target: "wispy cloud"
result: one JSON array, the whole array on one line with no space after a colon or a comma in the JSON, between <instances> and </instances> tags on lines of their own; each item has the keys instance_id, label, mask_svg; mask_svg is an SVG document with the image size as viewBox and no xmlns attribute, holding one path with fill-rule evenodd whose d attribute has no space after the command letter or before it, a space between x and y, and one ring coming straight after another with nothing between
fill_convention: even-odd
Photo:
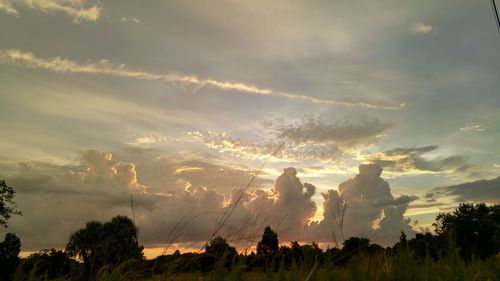
<instances>
[{"instance_id":1,"label":"wispy cloud","mask_svg":"<svg viewBox=\"0 0 500 281\"><path fill-rule=\"evenodd\" d=\"M460 128L459 130L463 132L478 131L484 131L488 129L489 127L490 126L486 125L475 123L477 124L473 124L465 125L465 126Z\"/></svg>"},{"instance_id":2,"label":"wispy cloud","mask_svg":"<svg viewBox=\"0 0 500 281\"><path fill-rule=\"evenodd\" d=\"M438 145L430 145L430 146L410 148L398 148L391 150L373 154L361 155L360 160L368 162L377 163L385 169L387 174L391 174L397 176L404 174L448 174L452 175L461 174L471 177L477 176L482 167L468 163L468 157L460 155L454 155L443 157L425 158L424 154L438 150Z\"/></svg>"},{"instance_id":3,"label":"wispy cloud","mask_svg":"<svg viewBox=\"0 0 500 281\"><path fill-rule=\"evenodd\" d=\"M256 142L249 142L232 136L227 132L205 131L191 131L186 134L192 141L203 144L208 148L223 153L228 153L235 156L250 159L268 159L278 146L282 148L269 160L274 161L290 161L317 160L325 162L335 161L337 165L345 155L351 155L362 148L379 141L382 134L392 125L377 119L365 119L354 122L341 121L332 123L327 123L315 116L304 116L298 123L287 123L280 118L269 120L262 123L263 129L269 133L269 137Z\"/></svg>"},{"instance_id":4,"label":"wispy cloud","mask_svg":"<svg viewBox=\"0 0 500 281\"><path fill-rule=\"evenodd\" d=\"M36 57L33 53L13 49L7 50L0 50L0 63L11 63L31 68L43 69L63 73L74 73L99 74L148 80L162 80L171 83L194 87L196 89L208 87L224 90L230 90L250 94L279 97L316 103L341 105L348 106L359 106L372 108L391 109L400 109L406 106L404 103L397 104L383 101L370 101L350 99L324 99L310 96L278 91L268 88L263 88L253 85L240 82L222 81L211 79L202 79L195 75L185 74L177 72L172 72L165 74L160 74L130 69L124 64L116 65L105 59L99 61L95 63L80 63L59 57L43 58Z\"/></svg>"},{"instance_id":5,"label":"wispy cloud","mask_svg":"<svg viewBox=\"0 0 500 281\"><path fill-rule=\"evenodd\" d=\"M138 23L141 23L141 20L139 18L135 17L122 17L121 21L124 22Z\"/></svg>"},{"instance_id":6,"label":"wispy cloud","mask_svg":"<svg viewBox=\"0 0 500 281\"><path fill-rule=\"evenodd\" d=\"M369 119L365 118L356 122L347 119L338 121L334 123L327 123L320 118L312 115L306 115L301 118L300 122L294 123L287 123L282 119L278 119L266 121L263 125L280 139L287 139L292 141L296 144L327 144L336 146L343 150L352 148L365 146L378 141L393 124L381 121L376 118Z\"/></svg>"},{"instance_id":7,"label":"wispy cloud","mask_svg":"<svg viewBox=\"0 0 500 281\"><path fill-rule=\"evenodd\" d=\"M421 23L416 23L411 27L411 31L414 33L419 34L425 34L429 33L433 30L433 26L429 24Z\"/></svg>"},{"instance_id":8,"label":"wispy cloud","mask_svg":"<svg viewBox=\"0 0 500 281\"><path fill-rule=\"evenodd\" d=\"M100 7L96 4L85 8L84 4L87 0L0 0L0 9L10 14L17 15L20 13L15 6L23 6L38 10L45 12L62 12L72 17L74 22L89 21L94 22L100 17Z\"/></svg>"}]
</instances>

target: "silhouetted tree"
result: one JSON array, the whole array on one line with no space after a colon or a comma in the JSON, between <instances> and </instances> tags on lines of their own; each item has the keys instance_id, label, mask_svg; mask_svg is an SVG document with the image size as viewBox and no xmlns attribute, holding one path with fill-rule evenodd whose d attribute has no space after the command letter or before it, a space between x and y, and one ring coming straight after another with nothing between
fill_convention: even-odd
<instances>
[{"instance_id":1,"label":"silhouetted tree","mask_svg":"<svg viewBox=\"0 0 500 281\"><path fill-rule=\"evenodd\" d=\"M74 260L69 258L65 252L59 250L52 249L48 250L43 250L38 253L32 254L23 260L17 269L14 280L17 281L35 279L46 279L51 280L60 278L61 279L69 278L76 269L79 264Z\"/></svg>"},{"instance_id":2,"label":"silhouetted tree","mask_svg":"<svg viewBox=\"0 0 500 281\"><path fill-rule=\"evenodd\" d=\"M440 213L436 218L435 228L438 235L449 239L459 248L459 252L463 258L470 259L474 257L483 259L500 252L500 205L491 206L487 206L483 203L477 204L462 203L453 213Z\"/></svg>"},{"instance_id":3,"label":"silhouetted tree","mask_svg":"<svg viewBox=\"0 0 500 281\"><path fill-rule=\"evenodd\" d=\"M0 180L0 226L7 227L8 225L7 221L9 220L12 215L23 215L17 208L17 206L13 200L15 196L15 191L12 187L8 186L4 180Z\"/></svg>"},{"instance_id":4,"label":"silhouetted tree","mask_svg":"<svg viewBox=\"0 0 500 281\"><path fill-rule=\"evenodd\" d=\"M19 253L20 253L21 243L20 239L14 234L10 233L6 233L5 237L3 242L0 242L0 281L11 280L14 273L20 262Z\"/></svg>"},{"instance_id":5,"label":"silhouetted tree","mask_svg":"<svg viewBox=\"0 0 500 281\"><path fill-rule=\"evenodd\" d=\"M309 244L301 245L301 251L303 255L303 260L302 264L306 263L305 266L310 267L312 267L316 262L320 261L323 253L321 249L319 247L314 241L312 244Z\"/></svg>"},{"instance_id":6,"label":"silhouetted tree","mask_svg":"<svg viewBox=\"0 0 500 281\"><path fill-rule=\"evenodd\" d=\"M73 257L78 257L83 261L87 273L93 278L95 272L104 266L112 267L130 259L143 259L142 251L143 247L138 245L137 234L138 231L134 224L128 217L122 216L118 216L113 218L110 222L102 223L94 221L87 223L86 227L77 231L71 235L69 242L66 247L67 253Z\"/></svg>"},{"instance_id":7,"label":"silhouetted tree","mask_svg":"<svg viewBox=\"0 0 500 281\"><path fill-rule=\"evenodd\" d=\"M350 238L344 241L342 251L344 255L350 254L348 255L350 255L361 252L366 252L368 248L370 240L366 238L352 237L350 237Z\"/></svg>"},{"instance_id":8,"label":"silhouetted tree","mask_svg":"<svg viewBox=\"0 0 500 281\"><path fill-rule=\"evenodd\" d=\"M262 236L262 240L258 242L257 247L257 255L267 256L271 256L278 252L279 246L278 236L276 232L275 232L268 226L266 226L264 232Z\"/></svg>"},{"instance_id":9,"label":"silhouetted tree","mask_svg":"<svg viewBox=\"0 0 500 281\"><path fill-rule=\"evenodd\" d=\"M304 257L301 246L299 244L297 241L293 241L292 243L291 241L291 251L294 259L296 263L300 263L303 261Z\"/></svg>"},{"instance_id":10,"label":"silhouetted tree","mask_svg":"<svg viewBox=\"0 0 500 281\"><path fill-rule=\"evenodd\" d=\"M226 255L230 254L234 256L236 252L235 248L230 246L225 239L219 236L218 236L214 238L205 246L205 252L215 257L220 258Z\"/></svg>"},{"instance_id":11,"label":"silhouetted tree","mask_svg":"<svg viewBox=\"0 0 500 281\"><path fill-rule=\"evenodd\" d=\"M366 238L352 237L351 237L343 242L343 246L341 250L342 258L342 263L348 261L352 256L363 253L368 253L369 244L370 240Z\"/></svg>"},{"instance_id":12,"label":"silhouetted tree","mask_svg":"<svg viewBox=\"0 0 500 281\"><path fill-rule=\"evenodd\" d=\"M235 248L230 246L224 238L217 236L210 241L205 247L205 254L200 257L200 265L203 271L207 271L212 270L216 262L222 262L225 266L229 267L233 259L237 256L237 252Z\"/></svg>"},{"instance_id":13,"label":"silhouetted tree","mask_svg":"<svg viewBox=\"0 0 500 281\"><path fill-rule=\"evenodd\" d=\"M415 257L422 258L429 257L436 261L442 256L446 255L447 247L446 241L441 238L443 237L435 236L428 232L426 233L417 233L415 237L408 241L408 246L412 251Z\"/></svg>"}]
</instances>

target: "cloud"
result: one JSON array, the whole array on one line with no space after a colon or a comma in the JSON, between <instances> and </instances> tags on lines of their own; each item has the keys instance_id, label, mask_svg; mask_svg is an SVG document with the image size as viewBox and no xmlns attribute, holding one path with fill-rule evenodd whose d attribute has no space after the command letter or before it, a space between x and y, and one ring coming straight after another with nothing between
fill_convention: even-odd
<instances>
[{"instance_id":1,"label":"cloud","mask_svg":"<svg viewBox=\"0 0 500 281\"><path fill-rule=\"evenodd\" d=\"M412 148L398 148L384 152L366 155L362 155L362 160L379 164L382 167L389 173L397 175L404 174L440 173L454 174L462 172L472 173L477 167L468 163L467 161L467 157L458 155L443 157L435 157L431 159L424 158L423 155L429 152L435 151L439 147L436 145Z\"/></svg>"},{"instance_id":2,"label":"cloud","mask_svg":"<svg viewBox=\"0 0 500 281\"><path fill-rule=\"evenodd\" d=\"M83 166L68 167L46 164L48 163L33 163L33 165L22 163L19 164L19 170L20 174L9 179L17 188L20 193L38 193L42 192L47 193L99 193L111 191L138 192L146 192L146 187L138 182L136 169L134 163L121 162L113 161L111 153L101 152L94 150L88 150L83 153Z\"/></svg>"},{"instance_id":3,"label":"cloud","mask_svg":"<svg viewBox=\"0 0 500 281\"><path fill-rule=\"evenodd\" d=\"M21 236L25 250L46 247L63 247L69 235L90 220L105 220L119 214L131 215L130 194L133 194L135 219L140 229L140 240L147 246L161 245L165 243L203 243L218 229L218 234L226 237L241 248L255 245L267 224L279 233L281 241L300 240L332 241L331 233L336 229L332 220L336 199L347 203L345 235L358 235L374 238L391 235L396 239L402 229L409 235L408 221L402 217L408 206L416 198L411 196L392 197L388 183L379 177L382 170L378 165L361 165L355 178L342 183L338 190L330 190L323 194L324 221L312 221L317 209L316 202L312 200L316 194L316 188L313 184L301 182L295 168L284 168L283 172L269 188L255 184L248 190L243 189L248 182L249 174L225 167L231 174L225 174L222 166L201 161L161 158L152 150L135 149L128 155L136 158L136 163L125 161L116 161L111 153L88 149L82 155L82 162L73 166L44 163L20 164L18 174L8 177L7 181L18 190L16 199L25 216L12 219L10 231L14 231ZM160 174L167 175L158 179L163 185L149 179ZM231 216L221 225L222 218L230 212ZM377 221L377 228L371 227ZM116 156L122 160L124 156Z\"/></svg>"},{"instance_id":4,"label":"cloud","mask_svg":"<svg viewBox=\"0 0 500 281\"><path fill-rule=\"evenodd\" d=\"M84 4L87 0L16 0L0 0L0 10L3 10L9 14L18 15L19 11L14 6L13 4L27 7L45 12L62 12L73 18L73 20L76 24L82 21L96 22L99 17L101 8L96 4L89 6Z\"/></svg>"},{"instance_id":5,"label":"cloud","mask_svg":"<svg viewBox=\"0 0 500 281\"><path fill-rule=\"evenodd\" d=\"M2 11L2 10L9 14L16 15L20 14L19 13L14 7L11 0L0 0L0 11Z\"/></svg>"},{"instance_id":6,"label":"cloud","mask_svg":"<svg viewBox=\"0 0 500 281\"><path fill-rule=\"evenodd\" d=\"M396 198L392 195L389 184L384 180L380 176L383 170L378 164L363 164L359 166L359 173L355 177L340 184L338 190L329 190L325 193L322 193L324 200L323 206L324 214L324 219L319 223L318 228L321 233L329 232L330 233L334 232L336 236L339 240L342 236L338 222L342 216L343 208L345 207L343 227L343 237L359 236L363 236L371 238L377 243L384 243L395 240L400 232L402 231L411 236L414 232L410 225L410 220L403 217L408 207L409 203L417 199L415 196L408 196L404 195Z\"/></svg>"},{"instance_id":7,"label":"cloud","mask_svg":"<svg viewBox=\"0 0 500 281\"><path fill-rule=\"evenodd\" d=\"M467 132L476 131L476 132L480 131L484 131L488 129L490 127L487 125L480 124L474 123L476 124L469 124L462 127L458 129L463 132Z\"/></svg>"},{"instance_id":8,"label":"cloud","mask_svg":"<svg viewBox=\"0 0 500 281\"><path fill-rule=\"evenodd\" d=\"M306 183L302 184L300 180L297 176L297 172L295 168L291 167L284 169L283 174L278 177L275 184L275 190L277 194L277 199L275 206L277 213L284 216L283 220L280 224L280 229L283 229L282 234L283 238L294 239L300 240L300 235L297 235L297 231L290 232L299 228L299 233L308 226L309 220L314 214L316 210L316 203L310 199L315 194L316 188L312 184Z\"/></svg>"},{"instance_id":9,"label":"cloud","mask_svg":"<svg viewBox=\"0 0 500 281\"><path fill-rule=\"evenodd\" d=\"M494 204L500 203L500 177L495 178L487 180L481 180L454 185L436 188L430 191L426 196L427 198L435 200L439 200L440 197L447 196L451 196L458 202L486 202Z\"/></svg>"},{"instance_id":10,"label":"cloud","mask_svg":"<svg viewBox=\"0 0 500 281\"><path fill-rule=\"evenodd\" d=\"M271 225L276 229L281 229L284 237L291 238L300 236L310 217L315 212L315 204L311 199L315 192L315 187L310 184L302 184L296 176L295 169L289 168L279 177L272 191L256 188L242 192L251 175L243 172L221 170L220 166L194 161L180 162L175 171L165 171L165 165L160 165L160 160L153 164L158 165L153 173L165 172L169 175L176 174L181 181L170 181L173 186L166 187L150 186L146 188L145 181L140 181L134 163L114 161L112 153L88 150L83 153L81 165L63 166L45 163L20 164L18 174L8 177L7 181L18 190L16 200L24 213L23 217L13 219L10 231L14 231L22 237L24 248L62 247L70 233L83 226L86 221L107 219L118 214L130 215L130 193L134 194L135 216L141 231L141 241L147 245L160 244L166 242L168 235L173 235L169 242L201 242L208 239L223 215L231 209L241 194L242 198L231 217L221 229L220 234L241 242L248 238L250 244L259 236L265 225ZM234 184L239 177L239 184L226 189L218 187L225 181ZM152 165L140 168L153 169ZM169 161L170 165L177 161ZM225 176L225 172L233 173Z\"/></svg>"},{"instance_id":11,"label":"cloud","mask_svg":"<svg viewBox=\"0 0 500 281\"><path fill-rule=\"evenodd\" d=\"M32 53L13 49L0 50L0 62L5 63L10 63L36 69L43 69L61 73L76 73L108 75L146 80L159 80L190 87L194 87L195 90L205 87L209 87L222 90L235 91L243 93L267 96L272 96L323 104L332 104L348 106L357 106L373 108L390 109L400 109L404 107L404 104L395 104L384 102L376 102L350 99L322 99L309 96L277 91L267 88L262 88L249 84L238 82L221 81L212 79L202 79L195 75L191 75L175 72L164 74L158 74L149 72L133 70L123 64L115 65L107 60L101 60L96 63L89 63L81 64L68 59L64 59L59 57L54 57L46 59L37 57Z\"/></svg>"},{"instance_id":12,"label":"cloud","mask_svg":"<svg viewBox=\"0 0 500 281\"><path fill-rule=\"evenodd\" d=\"M347 148L351 148L368 145L377 141L387 129L391 127L391 123L383 122L377 119L365 119L355 122L343 120L336 123L328 124L318 117L310 115L302 118L300 122L294 124L286 123L281 119L277 119L265 122L265 126L275 134L279 139L288 139L292 141L296 144L327 144L336 146L343 149Z\"/></svg>"},{"instance_id":13,"label":"cloud","mask_svg":"<svg viewBox=\"0 0 500 281\"><path fill-rule=\"evenodd\" d=\"M206 131L208 132L194 131L186 133L194 141L205 144L208 148L216 150L222 153L229 153L233 155L253 159L268 159L280 145L281 149L270 159L274 161L290 160L288 161L314 160L329 161L338 160L345 154L378 141L386 130L391 127L391 124L374 119L365 119L358 122L344 121L328 124L319 118L312 116L306 116L296 123L286 123L281 119L270 120L263 122L262 127L271 135L268 139L251 143L231 136L225 132Z\"/></svg>"},{"instance_id":14,"label":"cloud","mask_svg":"<svg viewBox=\"0 0 500 281\"><path fill-rule=\"evenodd\" d=\"M136 24L141 23L141 20L139 18L135 17L122 17L121 21L123 22L127 22L136 23Z\"/></svg>"},{"instance_id":15,"label":"cloud","mask_svg":"<svg viewBox=\"0 0 500 281\"><path fill-rule=\"evenodd\" d=\"M249 143L237 138L232 137L228 133L211 131L204 132L198 131L194 131L186 133L194 141L205 145L209 148L217 151L221 153L228 153L234 156L250 159L255 159L264 160L269 159L272 161L297 161L315 159L327 161L333 160L339 157L342 153L335 147L330 145L316 144L310 144L296 145L290 142L284 143L278 140L270 140L253 143ZM281 146L278 151L275 150ZM276 152L274 156L271 155Z\"/></svg>"},{"instance_id":16,"label":"cloud","mask_svg":"<svg viewBox=\"0 0 500 281\"><path fill-rule=\"evenodd\" d=\"M428 24L422 23L417 23L412 26L411 31L416 34L425 34L429 33L433 30L433 26Z\"/></svg>"}]
</instances>

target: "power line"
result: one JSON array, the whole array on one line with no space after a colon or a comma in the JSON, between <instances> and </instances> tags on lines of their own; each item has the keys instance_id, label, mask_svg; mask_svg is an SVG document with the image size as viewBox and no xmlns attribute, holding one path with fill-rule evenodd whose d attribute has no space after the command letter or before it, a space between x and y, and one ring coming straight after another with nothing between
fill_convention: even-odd
<instances>
[{"instance_id":1,"label":"power line","mask_svg":"<svg viewBox=\"0 0 500 281\"><path fill-rule=\"evenodd\" d=\"M496 23L499 34L500 34L500 19L499 15L495 1L496 0L490 0L492 7Z\"/></svg>"}]
</instances>

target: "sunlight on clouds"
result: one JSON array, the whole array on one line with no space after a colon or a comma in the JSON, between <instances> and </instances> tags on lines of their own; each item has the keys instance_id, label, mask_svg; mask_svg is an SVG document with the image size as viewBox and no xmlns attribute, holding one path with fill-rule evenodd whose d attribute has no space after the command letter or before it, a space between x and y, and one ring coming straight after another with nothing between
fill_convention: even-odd
<instances>
[{"instance_id":1,"label":"sunlight on clouds","mask_svg":"<svg viewBox=\"0 0 500 281\"><path fill-rule=\"evenodd\" d=\"M209 87L224 90L232 90L244 93L268 96L282 97L290 99L301 100L314 103L329 104L334 104L348 106L358 106L371 108L392 109L402 109L406 105L402 103L394 103L378 101L370 101L350 99L322 99L310 96L277 91L267 88L263 88L239 82L220 81L212 79L202 79L195 75L191 75L175 72L164 74L159 74L142 71L138 71L127 68L125 64L116 65L104 59L94 63L81 64L71 60L58 57L54 57L46 59L37 57L32 53L13 49L0 50L0 62L7 63L11 63L31 68L42 69L63 73L74 73L97 74L108 75L146 80L160 80L175 84L179 84L183 86L194 87L194 91L204 87Z\"/></svg>"},{"instance_id":2,"label":"sunlight on clouds","mask_svg":"<svg viewBox=\"0 0 500 281\"><path fill-rule=\"evenodd\" d=\"M20 5L39 10L43 12L62 12L72 17L74 22L78 23L82 21L87 21L96 22L100 15L100 7L96 4L85 9L84 4L85 0L0 0L0 10L3 10L10 14L18 15L20 13L16 9L13 4Z\"/></svg>"},{"instance_id":3,"label":"sunlight on clouds","mask_svg":"<svg viewBox=\"0 0 500 281\"><path fill-rule=\"evenodd\" d=\"M9 14L16 15L16 17L19 13L13 6L11 0L0 0L0 11L2 11L2 10Z\"/></svg>"},{"instance_id":4,"label":"sunlight on clouds","mask_svg":"<svg viewBox=\"0 0 500 281\"><path fill-rule=\"evenodd\" d=\"M418 34L425 34L429 33L433 30L433 26L428 24L422 23L417 23L413 25L411 29L412 32Z\"/></svg>"},{"instance_id":5,"label":"sunlight on clouds","mask_svg":"<svg viewBox=\"0 0 500 281\"><path fill-rule=\"evenodd\" d=\"M459 130L463 132L478 131L484 131L488 129L488 126L487 126L480 124L472 124L468 125L464 125L466 126L460 128Z\"/></svg>"},{"instance_id":6,"label":"sunlight on clouds","mask_svg":"<svg viewBox=\"0 0 500 281\"><path fill-rule=\"evenodd\" d=\"M248 159L259 160L268 160L272 162L311 160L332 161L340 156L341 152L334 146L322 143L293 144L292 142L280 142L267 140L255 143L247 143L231 136L225 132L208 131L208 132L193 131L186 133L188 137L191 137L193 141L203 144L208 148L223 153L228 153L234 156L241 157ZM277 152L276 149L281 146Z\"/></svg>"},{"instance_id":7,"label":"sunlight on clouds","mask_svg":"<svg viewBox=\"0 0 500 281\"><path fill-rule=\"evenodd\" d=\"M133 17L122 17L121 21L123 22L127 22L136 23L136 24L141 23L141 20L139 18Z\"/></svg>"},{"instance_id":8,"label":"sunlight on clouds","mask_svg":"<svg viewBox=\"0 0 500 281\"><path fill-rule=\"evenodd\" d=\"M177 168L174 173L175 174L179 174L187 172L198 171L205 171L205 169L200 167L193 167L187 166L184 166Z\"/></svg>"}]
</instances>

